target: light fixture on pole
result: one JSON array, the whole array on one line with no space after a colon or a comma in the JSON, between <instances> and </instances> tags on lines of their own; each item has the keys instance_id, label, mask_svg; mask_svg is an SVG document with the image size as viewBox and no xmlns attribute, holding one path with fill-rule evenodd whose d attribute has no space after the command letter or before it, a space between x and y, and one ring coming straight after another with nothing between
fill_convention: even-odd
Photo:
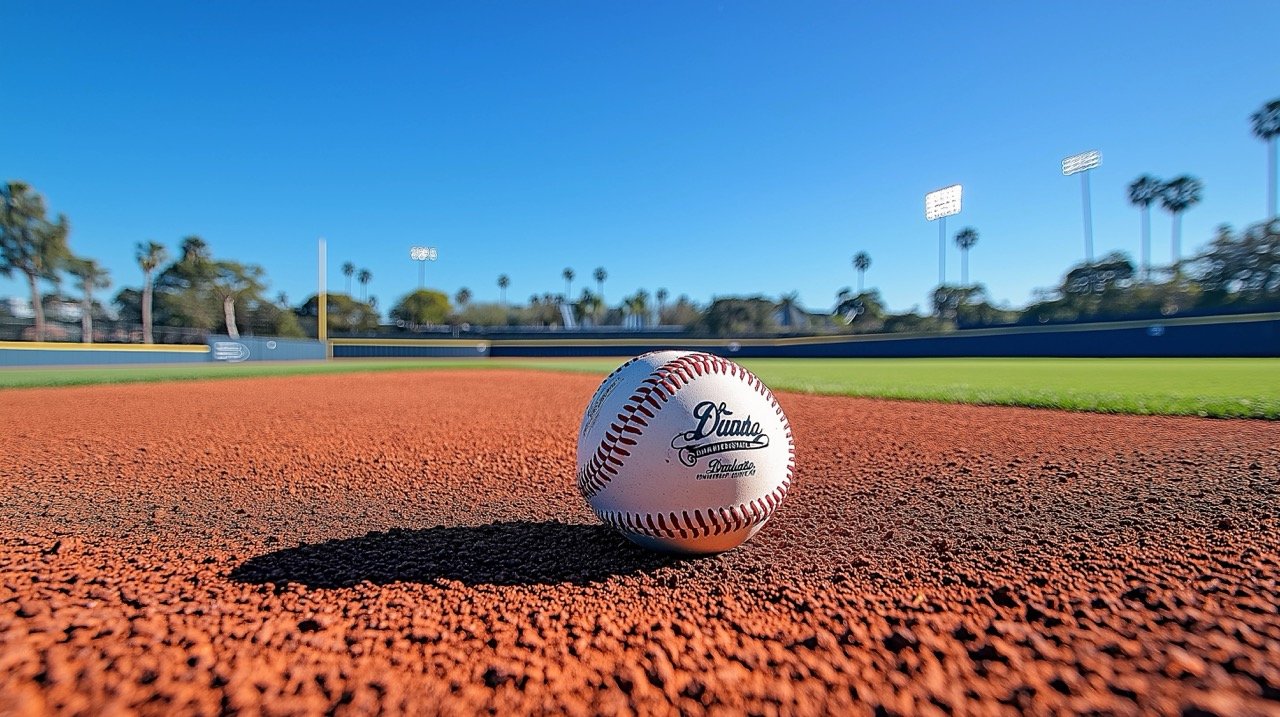
<instances>
[{"instance_id":1,"label":"light fixture on pole","mask_svg":"<svg viewBox=\"0 0 1280 717\"><path fill-rule=\"evenodd\" d=\"M1100 152L1096 150L1092 150L1064 158L1061 163L1063 176L1069 176L1077 173L1081 176L1083 219L1086 256L1086 260L1089 265L1093 265L1093 241L1089 171L1099 166L1101 162Z\"/></svg>"},{"instance_id":2,"label":"light fixture on pole","mask_svg":"<svg viewBox=\"0 0 1280 717\"><path fill-rule=\"evenodd\" d=\"M956 184L925 194L925 217L927 221L940 220L939 227L939 285L945 285L946 217L960 213L962 206L962 185Z\"/></svg>"},{"instance_id":3,"label":"light fixture on pole","mask_svg":"<svg viewBox=\"0 0 1280 717\"><path fill-rule=\"evenodd\" d=\"M436 261L438 257L438 253L436 247L419 246L416 245L411 247L410 252L411 259L419 263L419 289L424 288L425 274L425 264L429 261Z\"/></svg>"}]
</instances>

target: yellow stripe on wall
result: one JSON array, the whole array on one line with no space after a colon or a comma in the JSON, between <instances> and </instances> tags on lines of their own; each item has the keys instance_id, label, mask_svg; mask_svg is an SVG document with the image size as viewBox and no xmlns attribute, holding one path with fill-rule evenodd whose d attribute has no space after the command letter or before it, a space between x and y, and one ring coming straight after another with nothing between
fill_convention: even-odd
<instances>
[{"instance_id":1,"label":"yellow stripe on wall","mask_svg":"<svg viewBox=\"0 0 1280 717\"><path fill-rule=\"evenodd\" d=\"M342 338L328 340L329 346L342 345L371 346L420 346L473 348L479 344L483 344L487 347L492 342L478 339L360 339Z\"/></svg>"}]
</instances>

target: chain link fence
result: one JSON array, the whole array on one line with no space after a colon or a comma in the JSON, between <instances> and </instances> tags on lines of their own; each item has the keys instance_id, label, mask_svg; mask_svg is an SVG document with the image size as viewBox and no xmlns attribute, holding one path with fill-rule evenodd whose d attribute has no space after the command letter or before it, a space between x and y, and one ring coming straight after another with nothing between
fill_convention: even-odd
<instances>
[{"instance_id":1,"label":"chain link fence","mask_svg":"<svg viewBox=\"0 0 1280 717\"><path fill-rule=\"evenodd\" d=\"M93 324L93 343L143 343L143 328L141 324L95 320ZM205 344L210 334L207 330L179 327L153 326L153 342L157 344ZM46 319L44 341L79 343L85 339L80 322L66 322ZM2 318L0 322L0 341L33 341L36 337L34 321L29 319Z\"/></svg>"}]
</instances>

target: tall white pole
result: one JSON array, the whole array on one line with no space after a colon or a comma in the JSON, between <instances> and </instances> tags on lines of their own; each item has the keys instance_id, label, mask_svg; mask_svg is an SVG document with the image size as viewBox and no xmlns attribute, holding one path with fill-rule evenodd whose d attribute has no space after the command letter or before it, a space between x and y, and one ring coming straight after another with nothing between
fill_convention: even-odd
<instances>
[{"instance_id":1,"label":"tall white pole","mask_svg":"<svg viewBox=\"0 0 1280 717\"><path fill-rule=\"evenodd\" d=\"M1089 177L1089 171L1081 171L1083 219L1086 261L1090 265L1094 264L1093 243L1093 231L1091 209L1091 197Z\"/></svg>"},{"instance_id":2,"label":"tall white pole","mask_svg":"<svg viewBox=\"0 0 1280 717\"><path fill-rule=\"evenodd\" d=\"M962 208L962 185L956 184L925 194L925 217L927 221L939 221L939 238L938 285L945 285L946 221L947 216L959 214Z\"/></svg>"},{"instance_id":3,"label":"tall white pole","mask_svg":"<svg viewBox=\"0 0 1280 717\"><path fill-rule=\"evenodd\" d=\"M1140 248L1143 282L1150 282L1151 265L1150 258L1150 209L1148 205L1142 207L1141 218L1141 246Z\"/></svg>"},{"instance_id":4,"label":"tall white pole","mask_svg":"<svg viewBox=\"0 0 1280 717\"><path fill-rule=\"evenodd\" d=\"M1276 185L1277 181L1277 139L1273 135L1268 141L1269 146L1268 165L1268 190L1268 219L1280 216L1277 212L1277 189Z\"/></svg>"},{"instance_id":5,"label":"tall white pole","mask_svg":"<svg viewBox=\"0 0 1280 717\"><path fill-rule=\"evenodd\" d=\"M317 337L320 342L327 342L327 304L326 281L326 241L322 236L318 241L318 259L317 324Z\"/></svg>"},{"instance_id":6,"label":"tall white pole","mask_svg":"<svg viewBox=\"0 0 1280 717\"><path fill-rule=\"evenodd\" d=\"M1082 219L1084 238L1086 263L1091 266L1094 260L1093 249L1093 234L1089 172L1101 165L1101 153L1095 149L1064 158L1061 163L1063 175L1081 174L1082 209Z\"/></svg>"},{"instance_id":7,"label":"tall white pole","mask_svg":"<svg viewBox=\"0 0 1280 717\"><path fill-rule=\"evenodd\" d=\"M419 264L419 290L424 289L425 273L425 266L428 261L436 261L438 257L438 251L436 247L415 245L410 247L410 258Z\"/></svg>"},{"instance_id":8,"label":"tall white pole","mask_svg":"<svg viewBox=\"0 0 1280 717\"><path fill-rule=\"evenodd\" d=\"M946 217L944 216L939 218L939 275L938 282L939 286L945 285L945 262L946 240Z\"/></svg>"}]
</instances>

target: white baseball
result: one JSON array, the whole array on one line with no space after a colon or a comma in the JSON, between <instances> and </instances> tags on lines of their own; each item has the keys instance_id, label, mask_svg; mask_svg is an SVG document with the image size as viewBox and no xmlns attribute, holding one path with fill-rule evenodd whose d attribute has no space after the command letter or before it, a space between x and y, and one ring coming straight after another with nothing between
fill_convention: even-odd
<instances>
[{"instance_id":1,"label":"white baseball","mask_svg":"<svg viewBox=\"0 0 1280 717\"><path fill-rule=\"evenodd\" d=\"M640 545L654 549L687 553L714 553L732 549L759 531L782 502L792 482L794 450L790 424L768 388L749 371L728 360L701 352L660 351L645 354L625 363L604 380L590 401L579 430L577 486L600 519Z\"/></svg>"}]
</instances>

